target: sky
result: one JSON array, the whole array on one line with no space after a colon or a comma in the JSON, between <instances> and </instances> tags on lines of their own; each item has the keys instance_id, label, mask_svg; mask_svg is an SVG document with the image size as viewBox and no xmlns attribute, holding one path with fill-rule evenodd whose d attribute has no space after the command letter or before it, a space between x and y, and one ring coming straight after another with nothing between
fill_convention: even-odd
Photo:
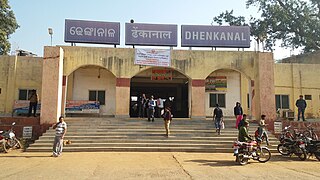
<instances>
[{"instance_id":1,"label":"sky","mask_svg":"<svg viewBox=\"0 0 320 180\"><path fill-rule=\"evenodd\" d=\"M107 0L56 0L52 1L44 0L9 0L9 4L15 15L19 26L15 33L10 36L11 50L13 52L18 49L26 50L36 54L42 58L44 46L50 46L51 42L48 30L49 27L53 29L52 44L68 46L70 43L64 43L64 31L65 19L102 21L111 22L120 22L120 31L121 35L119 48L131 48L131 46L126 46L124 36L124 25L132 19L137 23L168 24L178 24L178 37L181 37L180 32L180 25L211 25L213 17L217 16L222 12L229 10L234 10L234 15L238 16L240 15L244 16L248 19L252 16L257 17L258 13L257 8L253 7L246 9L245 0L226 0L222 1L212 0L113 0L115 1ZM293 53L289 50L280 48L276 48L274 55L275 60L288 57ZM93 44L83 44L77 43L78 46L114 47L111 45ZM251 42L251 48L244 50L255 51L257 46ZM178 46L173 49L187 49L178 42ZM233 48L219 50L237 51L239 49ZM210 48L204 48L209 50Z\"/></svg>"}]
</instances>

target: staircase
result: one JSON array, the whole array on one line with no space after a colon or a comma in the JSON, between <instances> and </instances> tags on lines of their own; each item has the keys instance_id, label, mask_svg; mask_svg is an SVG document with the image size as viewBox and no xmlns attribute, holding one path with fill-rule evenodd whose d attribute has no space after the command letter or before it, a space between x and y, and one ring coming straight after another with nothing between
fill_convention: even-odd
<instances>
[{"instance_id":1,"label":"staircase","mask_svg":"<svg viewBox=\"0 0 320 180\"><path fill-rule=\"evenodd\" d=\"M171 134L169 138L165 137L164 123L162 119L155 119L155 122L149 122L145 119L129 118L125 119L113 118L64 118L68 125L68 130L64 140L71 140L72 144L64 146L64 152L88 152L109 151L142 152L229 152L233 152L232 145L238 134L238 130L234 128L235 124L234 118L224 118L226 128L222 130L221 135L217 135L215 131L214 125L212 120L173 119L170 126ZM29 152L51 152L55 131L51 128L33 144L26 150ZM278 140L273 136L269 134L270 143L274 146L269 147L272 152L276 152L276 147ZM253 135L255 130L257 129L257 125L250 123L249 133Z\"/></svg>"}]
</instances>

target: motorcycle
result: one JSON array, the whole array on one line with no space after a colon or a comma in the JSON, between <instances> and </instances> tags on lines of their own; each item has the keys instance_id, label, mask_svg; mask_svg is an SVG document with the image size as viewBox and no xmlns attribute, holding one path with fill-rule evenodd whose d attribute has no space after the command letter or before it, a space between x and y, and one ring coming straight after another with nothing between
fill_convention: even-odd
<instances>
[{"instance_id":1,"label":"motorcycle","mask_svg":"<svg viewBox=\"0 0 320 180\"><path fill-rule=\"evenodd\" d=\"M309 156L310 157L314 155L315 155L315 156L320 162L320 141L311 139L311 138L305 136L304 139L306 143L306 152Z\"/></svg>"},{"instance_id":2,"label":"motorcycle","mask_svg":"<svg viewBox=\"0 0 320 180\"><path fill-rule=\"evenodd\" d=\"M277 147L277 151L283 156L291 156L294 154L299 157L300 160L306 160L307 155L306 150L306 143L300 138L293 139L291 138L283 138L280 143Z\"/></svg>"},{"instance_id":3,"label":"motorcycle","mask_svg":"<svg viewBox=\"0 0 320 180\"><path fill-rule=\"evenodd\" d=\"M13 130L13 126L15 125L15 122L13 122L11 128L7 131L0 133L0 139L2 143L1 143L3 150L5 153L9 152L10 149L18 149L22 148L20 141L17 139Z\"/></svg>"},{"instance_id":4,"label":"motorcycle","mask_svg":"<svg viewBox=\"0 0 320 180\"><path fill-rule=\"evenodd\" d=\"M270 150L266 147L262 147L256 142L258 141L252 141L248 143L246 142L235 141L233 145L234 151L234 155L236 156L237 160L238 163L242 165L246 165L250 159L256 160L262 163L264 163L270 160L271 156L271 154Z\"/></svg>"}]
</instances>

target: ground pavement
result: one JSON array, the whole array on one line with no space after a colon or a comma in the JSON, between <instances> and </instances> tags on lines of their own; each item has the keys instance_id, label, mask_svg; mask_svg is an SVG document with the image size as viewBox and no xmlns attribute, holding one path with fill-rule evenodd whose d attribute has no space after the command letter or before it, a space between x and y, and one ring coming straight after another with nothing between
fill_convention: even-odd
<instances>
[{"instance_id":1,"label":"ground pavement","mask_svg":"<svg viewBox=\"0 0 320 180\"><path fill-rule=\"evenodd\" d=\"M22 179L26 180L31 179L44 179L48 180L53 179L74 179L78 180L87 179L146 179L158 180L169 179L197 180L212 179L255 179L259 178L270 179L313 179L320 179L320 162L313 158L301 162L297 157L285 158L275 154L268 163L261 163L251 160L249 164L245 166L235 164L233 155L229 153L196 153L174 152L116 152L64 153L59 158L50 157L51 153L31 153L12 151L7 154L0 153L1 167L0 179L5 180Z\"/></svg>"}]
</instances>

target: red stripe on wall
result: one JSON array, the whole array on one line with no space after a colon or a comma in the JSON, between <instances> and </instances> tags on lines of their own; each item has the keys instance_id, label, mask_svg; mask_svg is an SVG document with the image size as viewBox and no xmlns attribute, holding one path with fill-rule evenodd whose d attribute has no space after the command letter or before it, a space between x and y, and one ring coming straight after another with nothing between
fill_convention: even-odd
<instances>
[{"instance_id":1,"label":"red stripe on wall","mask_svg":"<svg viewBox=\"0 0 320 180\"><path fill-rule=\"evenodd\" d=\"M192 87L204 87L205 85L205 80L192 80Z\"/></svg>"},{"instance_id":2,"label":"red stripe on wall","mask_svg":"<svg viewBox=\"0 0 320 180\"><path fill-rule=\"evenodd\" d=\"M66 76L63 76L62 82L62 86L66 86Z\"/></svg>"},{"instance_id":3,"label":"red stripe on wall","mask_svg":"<svg viewBox=\"0 0 320 180\"><path fill-rule=\"evenodd\" d=\"M116 81L116 86L119 87L130 87L130 78L117 78Z\"/></svg>"}]
</instances>

